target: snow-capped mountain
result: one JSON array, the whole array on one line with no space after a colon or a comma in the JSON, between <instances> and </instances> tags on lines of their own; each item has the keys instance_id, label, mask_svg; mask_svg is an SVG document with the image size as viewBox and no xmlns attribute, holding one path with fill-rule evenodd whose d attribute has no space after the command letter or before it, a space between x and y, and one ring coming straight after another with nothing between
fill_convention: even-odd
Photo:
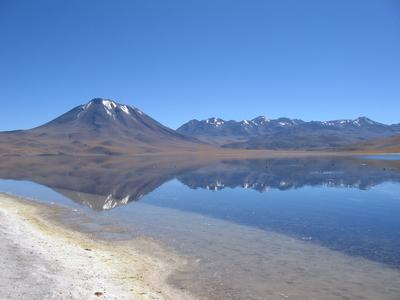
<instances>
[{"instance_id":1,"label":"snow-capped mountain","mask_svg":"<svg viewBox=\"0 0 400 300\"><path fill-rule=\"evenodd\" d=\"M109 99L95 98L86 104L76 107L67 113L44 125L32 130L37 131L62 129L64 136L67 132L70 137L75 138L89 135L93 137L107 137L113 140L133 140L139 143L164 143L168 141L173 142L179 141L192 142L196 140L188 138L161 124L138 109L134 107L118 103Z\"/></svg>"},{"instance_id":2,"label":"snow-capped mountain","mask_svg":"<svg viewBox=\"0 0 400 300\"><path fill-rule=\"evenodd\" d=\"M78 106L57 118L41 126L28 130L0 134L0 145L4 140L9 148L13 144L15 149L21 148L25 152L37 152L88 153L106 154L111 153L120 153L157 152L169 149L193 148L205 144L193 138L185 136L161 124L138 109L134 107L118 103L110 99L96 98L85 104Z\"/></svg>"},{"instance_id":3,"label":"snow-capped mountain","mask_svg":"<svg viewBox=\"0 0 400 300\"><path fill-rule=\"evenodd\" d=\"M354 119L346 119L326 121L313 121L307 122L302 120L286 118L270 119L264 116L260 116L251 120L233 121L228 121L218 118L212 118L205 120L193 120L181 126L177 131L183 134L195 137L202 140L219 144L231 148L251 148L260 149L264 148L281 149L331 148L371 139L385 137L400 134L400 129L399 125L386 125L372 120L366 117L361 117Z\"/></svg>"},{"instance_id":4,"label":"snow-capped mountain","mask_svg":"<svg viewBox=\"0 0 400 300\"><path fill-rule=\"evenodd\" d=\"M217 135L218 132L228 131L233 127L237 126L240 128L252 128L251 133L257 135L267 130L279 128L302 127L336 128L339 129L348 128L375 127L387 127L387 125L382 124L365 117L360 117L356 119L347 119L327 121L315 121L307 122L297 119L282 118L274 119L270 119L264 116L260 116L251 120L233 121L226 121L222 119L213 117L205 120L192 120L178 128L177 131L187 134L193 134L193 133L206 135L211 134Z\"/></svg>"}]
</instances>

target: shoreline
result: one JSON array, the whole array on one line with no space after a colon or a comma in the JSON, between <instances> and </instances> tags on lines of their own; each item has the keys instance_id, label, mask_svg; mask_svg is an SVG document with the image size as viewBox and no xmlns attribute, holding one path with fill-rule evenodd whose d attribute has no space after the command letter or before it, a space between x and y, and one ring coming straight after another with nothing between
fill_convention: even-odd
<instances>
[{"instance_id":1,"label":"shoreline","mask_svg":"<svg viewBox=\"0 0 400 300\"><path fill-rule=\"evenodd\" d=\"M148 158L153 157L188 157L200 159L252 159L275 158L311 157L349 157L363 155L400 155L400 152L392 151L366 150L287 150L255 149L232 149L215 148L205 150L201 149L197 149L193 151L171 151L149 152L127 153L109 154L87 153L52 152L47 151L37 152L28 152L30 153L14 151L8 152L1 149L0 153L0 157L71 157L96 157L119 158L137 158L144 157Z\"/></svg>"},{"instance_id":2,"label":"shoreline","mask_svg":"<svg viewBox=\"0 0 400 300\"><path fill-rule=\"evenodd\" d=\"M192 299L192 296L167 284L167 279L170 274L186 263L185 259L180 257L173 253L167 252L155 243L145 240L110 242L94 239L84 234L70 230L51 220L43 219L43 210L47 213L60 208L34 202L6 194L0 192L0 249L4 255L0 259L2 270L0 277L1 296L10 299L20 299L25 297L47 299ZM155 255L149 255L148 251L141 251L139 246L150 248Z\"/></svg>"},{"instance_id":3,"label":"shoreline","mask_svg":"<svg viewBox=\"0 0 400 300\"><path fill-rule=\"evenodd\" d=\"M149 221L163 227L171 223L159 217L166 216L175 220L177 224L187 224L187 231L196 235L188 239L183 236L179 243L192 243L200 252L190 253L188 258L176 255L173 250L148 238L126 239L116 241L96 236L99 231L81 231L79 221L91 223L91 217L75 211L71 207L41 204L31 200L0 193L0 263L2 270L0 277L0 299L82 299L255 299L398 299L400 273L381 264L348 255L274 232L269 232L217 219L209 219L189 213L165 214L165 210L159 209ZM148 218L147 212L141 212L137 217ZM173 227L169 233L175 236L177 227ZM206 221L207 231L196 229L203 228ZM246 245L238 251L237 244ZM114 228L112 232L118 232L119 228ZM209 256L217 259L206 260ZM255 270L249 274L248 269Z\"/></svg>"}]
</instances>

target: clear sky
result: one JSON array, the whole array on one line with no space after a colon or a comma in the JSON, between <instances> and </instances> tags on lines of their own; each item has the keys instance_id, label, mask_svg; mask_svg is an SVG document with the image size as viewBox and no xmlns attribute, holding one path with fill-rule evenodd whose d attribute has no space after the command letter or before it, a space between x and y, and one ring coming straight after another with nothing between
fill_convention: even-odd
<instances>
[{"instance_id":1,"label":"clear sky","mask_svg":"<svg viewBox=\"0 0 400 300\"><path fill-rule=\"evenodd\" d=\"M214 116L226 119L247 119L262 115L273 118L283 116L301 118L305 120L324 120L342 118L353 118L363 115L384 123L400 123L400 1L396 0L270 0L128 0L124 1L78 0L0 0L0 130L29 128L43 123L76 106L96 97L111 98L137 107L166 125L175 128L193 118L201 119Z\"/></svg>"}]
</instances>

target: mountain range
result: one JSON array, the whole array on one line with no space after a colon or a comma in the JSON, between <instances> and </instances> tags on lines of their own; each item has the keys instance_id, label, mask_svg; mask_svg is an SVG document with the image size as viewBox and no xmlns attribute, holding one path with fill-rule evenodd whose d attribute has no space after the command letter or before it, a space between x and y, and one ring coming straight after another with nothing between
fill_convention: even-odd
<instances>
[{"instance_id":1,"label":"mountain range","mask_svg":"<svg viewBox=\"0 0 400 300\"><path fill-rule=\"evenodd\" d=\"M193 120L174 130L163 125L135 107L121 104L109 99L95 98L87 103L76 107L57 118L41 126L32 129L4 132L0 132L0 155L47 155L70 154L78 155L149 154L155 153L220 151L227 153L225 149L309 150L391 151L397 153L400 149L400 124L387 125L362 117L353 120L315 121L307 122L302 120L285 118L271 119L262 116L249 120L237 121L212 118L205 120Z\"/></svg>"},{"instance_id":2,"label":"mountain range","mask_svg":"<svg viewBox=\"0 0 400 300\"><path fill-rule=\"evenodd\" d=\"M177 129L179 133L197 138L206 142L219 145L225 148L254 149L289 149L294 150L327 149L340 148L357 143L360 143L376 139L400 135L400 124L388 125L376 122L366 117L361 117L352 120L346 119L327 121L313 121L307 122L302 120L285 118L269 119L263 116L260 116L251 120L235 121L232 120L228 121L218 118L211 118L204 120L192 120Z\"/></svg>"}]
</instances>

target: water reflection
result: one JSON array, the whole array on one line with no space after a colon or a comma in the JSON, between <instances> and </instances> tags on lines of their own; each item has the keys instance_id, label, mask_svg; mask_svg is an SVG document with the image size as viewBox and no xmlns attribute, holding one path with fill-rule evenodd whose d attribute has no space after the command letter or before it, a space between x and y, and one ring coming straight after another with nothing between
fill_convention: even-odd
<instances>
[{"instance_id":1,"label":"water reflection","mask_svg":"<svg viewBox=\"0 0 400 300\"><path fill-rule=\"evenodd\" d=\"M88 207L91 214L102 220L99 224L117 224L127 232L152 237L194 258L193 263L172 277L174 284L193 291L205 299L265 299L265 295L274 294L278 300L284 294L303 299L347 299L397 299L400 262L400 218L400 161L349 157L322 157L250 160L214 160L189 157L90 157L82 158L49 156L0 159L0 178L34 182L47 187L74 201L75 206Z\"/></svg>"},{"instance_id":2,"label":"water reflection","mask_svg":"<svg viewBox=\"0 0 400 300\"><path fill-rule=\"evenodd\" d=\"M232 188L240 187L264 192L270 189L288 190L310 186L318 186L349 187L364 190L387 181L391 181L400 182L399 163L395 164L379 161L370 161L353 158L305 158L301 159L275 159L261 160L223 161L216 164L182 174L178 176L179 181L192 188L204 188L210 190L219 190L227 187Z\"/></svg>"},{"instance_id":3,"label":"water reflection","mask_svg":"<svg viewBox=\"0 0 400 300\"><path fill-rule=\"evenodd\" d=\"M211 161L207 159L194 159L190 157L89 157L81 158L62 156L47 156L45 157L11 157L0 160L0 178L31 181L48 187L78 203L84 204L94 210L107 210L136 201L153 191L164 183L175 178L187 186L194 189L201 188L214 191L226 188L237 188L252 189L262 193L271 189L286 190L297 189L308 186L348 187L364 190L384 182L400 182L400 161L383 161L358 158L305 158L249 160L235 160Z\"/></svg>"},{"instance_id":4,"label":"water reflection","mask_svg":"<svg viewBox=\"0 0 400 300\"><path fill-rule=\"evenodd\" d=\"M78 203L84 204L94 210L106 210L138 200L158 187L183 172L200 166L205 163L201 160L195 161L189 158L178 159L174 157L111 157L100 156L96 157L48 156L37 156L35 157L9 157L0 161L0 178L7 179L31 181L48 187Z\"/></svg>"}]
</instances>

